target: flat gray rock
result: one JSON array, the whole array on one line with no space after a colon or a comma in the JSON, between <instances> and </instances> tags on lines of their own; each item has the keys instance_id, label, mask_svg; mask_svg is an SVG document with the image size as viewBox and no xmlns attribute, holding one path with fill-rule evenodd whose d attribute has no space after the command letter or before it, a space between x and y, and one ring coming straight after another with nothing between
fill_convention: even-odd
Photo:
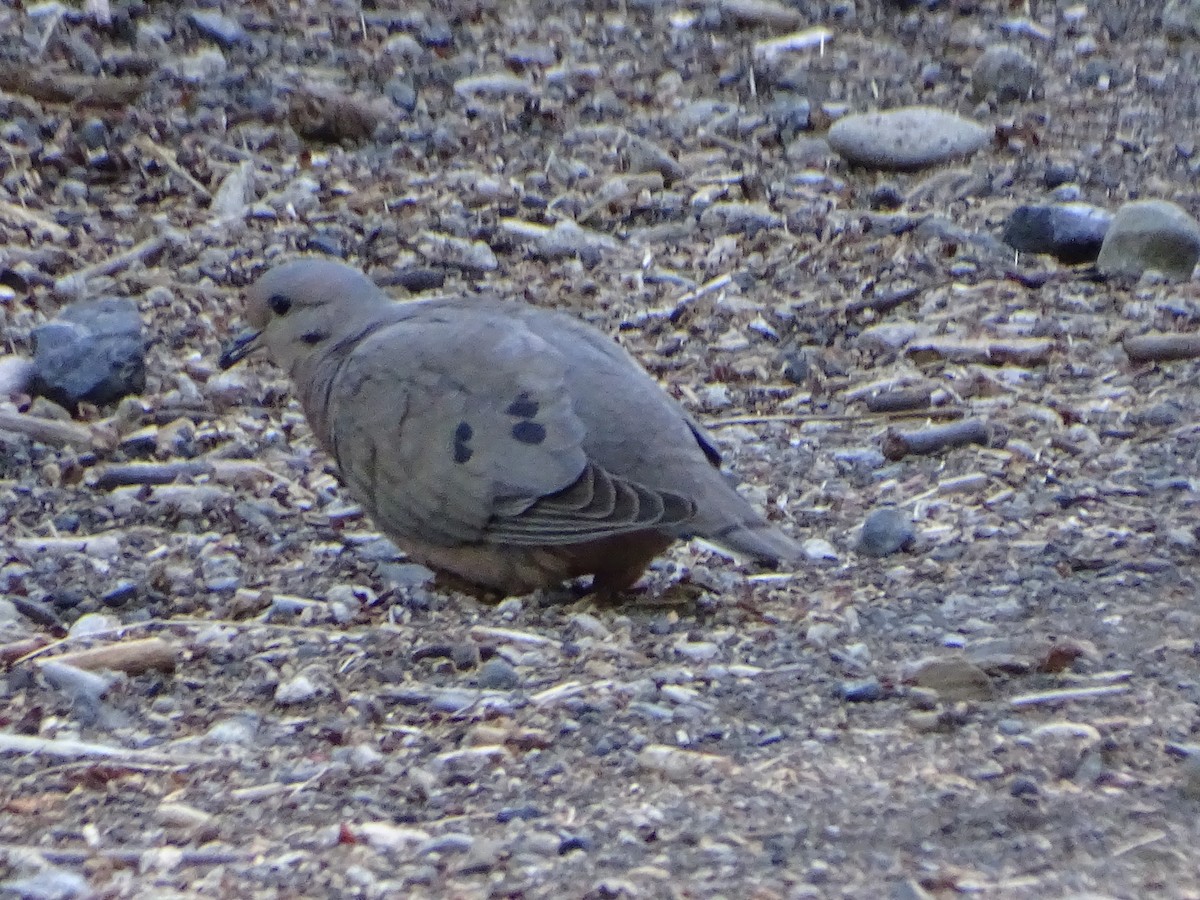
<instances>
[{"instance_id":1,"label":"flat gray rock","mask_svg":"<svg viewBox=\"0 0 1200 900\"><path fill-rule=\"evenodd\" d=\"M988 142L990 131L977 123L953 114L931 107L915 106L887 111L846 116L831 127L828 134L828 143L837 153L851 163L885 169L919 169L973 154Z\"/></svg>"},{"instance_id":2,"label":"flat gray rock","mask_svg":"<svg viewBox=\"0 0 1200 900\"><path fill-rule=\"evenodd\" d=\"M71 410L81 401L101 405L141 391L145 384L145 347L140 316L136 304L127 298L105 297L73 303L61 310L55 319L34 329L32 333L33 352L32 391Z\"/></svg>"},{"instance_id":3,"label":"flat gray rock","mask_svg":"<svg viewBox=\"0 0 1200 900\"><path fill-rule=\"evenodd\" d=\"M1127 203L1119 208L1105 236L1097 261L1098 269L1105 275L1124 275L1139 277L1147 270L1157 270L1171 279L1188 280L1200 257L1200 223L1179 205L1166 200L1141 200Z\"/></svg>"}]
</instances>

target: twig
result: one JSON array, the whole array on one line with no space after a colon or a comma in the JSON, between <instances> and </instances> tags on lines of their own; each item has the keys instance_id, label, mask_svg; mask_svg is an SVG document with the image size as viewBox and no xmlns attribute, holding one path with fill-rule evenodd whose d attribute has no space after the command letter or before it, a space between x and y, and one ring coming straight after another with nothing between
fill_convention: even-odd
<instances>
[{"instance_id":1,"label":"twig","mask_svg":"<svg viewBox=\"0 0 1200 900\"><path fill-rule=\"evenodd\" d=\"M42 660L41 663L58 662L88 671L95 670L106 670L119 671L134 675L153 670L172 672L176 664L176 647L161 638L151 637L70 652Z\"/></svg>"},{"instance_id":2,"label":"twig","mask_svg":"<svg viewBox=\"0 0 1200 900\"><path fill-rule=\"evenodd\" d=\"M50 756L64 758L88 757L140 761L156 761L169 764L195 763L209 761L204 758L172 758L153 751L133 749L63 738L57 739L44 738L31 735L12 734L0 732L0 753L17 753Z\"/></svg>"},{"instance_id":3,"label":"twig","mask_svg":"<svg viewBox=\"0 0 1200 900\"><path fill-rule=\"evenodd\" d=\"M70 422L64 422L0 409L0 431L22 434L42 443L56 446L69 445L77 445L91 448L94 444L95 435L92 429Z\"/></svg>"},{"instance_id":4,"label":"twig","mask_svg":"<svg viewBox=\"0 0 1200 900\"><path fill-rule=\"evenodd\" d=\"M197 193L211 201L212 195L208 188L198 181L178 163L175 153L168 148L158 145L147 134L142 134L134 139L133 144L136 148L154 157L164 164L174 173L190 185Z\"/></svg>"},{"instance_id":5,"label":"twig","mask_svg":"<svg viewBox=\"0 0 1200 900\"><path fill-rule=\"evenodd\" d=\"M734 416L704 421L705 428L712 429L736 425L764 424L780 422L785 423L806 423L849 424L879 423L881 420L946 418L953 419L961 418L965 413L963 409L953 407L934 408L890 413L827 416L802 413Z\"/></svg>"},{"instance_id":6,"label":"twig","mask_svg":"<svg viewBox=\"0 0 1200 900\"><path fill-rule=\"evenodd\" d=\"M165 232L143 241L126 251L57 279L55 283L55 290L60 293L71 294L82 290L88 280L96 276L111 275L124 269L134 262L139 262L159 252L167 246L180 240L174 232Z\"/></svg>"},{"instance_id":7,"label":"twig","mask_svg":"<svg viewBox=\"0 0 1200 900\"><path fill-rule=\"evenodd\" d=\"M188 460L162 463L134 463L96 467L93 487L99 490L109 490L115 487L137 485L158 485L169 484L180 478L213 474L213 466L205 462Z\"/></svg>"},{"instance_id":8,"label":"twig","mask_svg":"<svg viewBox=\"0 0 1200 900\"><path fill-rule=\"evenodd\" d=\"M49 220L42 217L22 206L0 199L0 214L20 223L42 229L52 240L61 242L66 240L70 235L69 230Z\"/></svg>"},{"instance_id":9,"label":"twig","mask_svg":"<svg viewBox=\"0 0 1200 900\"><path fill-rule=\"evenodd\" d=\"M672 305L645 310L639 312L630 318L630 322L635 325L640 325L656 319L666 319L674 323L691 303L709 294L722 289L732 283L735 273L726 273L715 277L680 296Z\"/></svg>"},{"instance_id":10,"label":"twig","mask_svg":"<svg viewBox=\"0 0 1200 900\"><path fill-rule=\"evenodd\" d=\"M986 424L977 418L936 426L916 432L903 433L890 427L883 438L882 451L887 459L894 461L899 460L910 454L928 454L952 447L970 444L988 445L992 437Z\"/></svg>"},{"instance_id":11,"label":"twig","mask_svg":"<svg viewBox=\"0 0 1200 900\"><path fill-rule=\"evenodd\" d=\"M1169 334L1150 334L1128 337L1123 342L1123 347L1130 360L1136 362L1160 362L1200 357L1200 334L1187 334L1171 333Z\"/></svg>"},{"instance_id":12,"label":"twig","mask_svg":"<svg viewBox=\"0 0 1200 900\"><path fill-rule=\"evenodd\" d=\"M866 398L865 405L870 412L877 413L888 413L910 411L929 406L932 390L925 388L899 389L881 392Z\"/></svg>"},{"instance_id":13,"label":"twig","mask_svg":"<svg viewBox=\"0 0 1200 900\"><path fill-rule=\"evenodd\" d=\"M147 854L156 854L164 851L165 847L127 848L95 848L91 847L57 848L37 845L0 844L0 853L11 855L28 855L39 857L54 865L72 866L81 865L98 858L112 861L129 866L137 866ZM208 847L190 849L171 846L172 861L179 866L222 865L252 859L254 854L246 851L238 852Z\"/></svg>"},{"instance_id":14,"label":"twig","mask_svg":"<svg viewBox=\"0 0 1200 900\"><path fill-rule=\"evenodd\" d=\"M1009 702L1012 707L1019 707L1064 702L1083 699L1090 699L1126 693L1131 689L1128 685L1119 684L1091 687L1071 688L1047 691L1021 695L1011 698Z\"/></svg>"},{"instance_id":15,"label":"twig","mask_svg":"<svg viewBox=\"0 0 1200 900\"><path fill-rule=\"evenodd\" d=\"M1013 338L1005 340L954 340L940 337L911 342L905 350L908 355L932 354L947 361L959 363L973 363L997 366L1012 364L1028 367L1047 363L1055 342L1048 338Z\"/></svg>"}]
</instances>

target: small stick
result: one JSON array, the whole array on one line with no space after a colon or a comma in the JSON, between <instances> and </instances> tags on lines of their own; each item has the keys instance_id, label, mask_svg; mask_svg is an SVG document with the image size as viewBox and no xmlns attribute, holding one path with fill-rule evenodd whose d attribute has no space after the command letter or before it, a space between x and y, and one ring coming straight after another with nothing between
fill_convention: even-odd
<instances>
[{"instance_id":1,"label":"small stick","mask_svg":"<svg viewBox=\"0 0 1200 900\"><path fill-rule=\"evenodd\" d=\"M96 276L111 275L124 269L133 263L141 261L157 253L169 244L177 241L176 235L165 233L148 238L126 251L57 279L55 283L56 292L68 294L73 293L77 287L81 290L88 280Z\"/></svg>"},{"instance_id":2,"label":"small stick","mask_svg":"<svg viewBox=\"0 0 1200 900\"><path fill-rule=\"evenodd\" d=\"M1123 342L1123 347L1130 360L1136 362L1156 362L1189 359L1200 357L1200 334L1150 334L1127 337Z\"/></svg>"},{"instance_id":3,"label":"small stick","mask_svg":"<svg viewBox=\"0 0 1200 900\"><path fill-rule=\"evenodd\" d=\"M22 206L5 201L0 201L0 213L24 225L28 225L41 229L53 240L57 242L65 241L70 235L69 230L52 221L42 217Z\"/></svg>"},{"instance_id":4,"label":"small stick","mask_svg":"<svg viewBox=\"0 0 1200 900\"><path fill-rule=\"evenodd\" d=\"M983 421L978 419L970 419L943 425L935 426L916 432L903 433L890 427L884 436L881 450L885 457L894 462L911 454L928 454L952 447L971 444L988 445L990 438L989 429Z\"/></svg>"},{"instance_id":5,"label":"small stick","mask_svg":"<svg viewBox=\"0 0 1200 900\"><path fill-rule=\"evenodd\" d=\"M108 490L116 487L135 485L161 485L171 483L182 477L192 477L211 474L214 468L209 463L194 461L176 461L164 463L137 463L109 465L95 468L96 476L93 486L99 490Z\"/></svg>"},{"instance_id":6,"label":"small stick","mask_svg":"<svg viewBox=\"0 0 1200 900\"><path fill-rule=\"evenodd\" d=\"M176 664L176 647L161 638L152 637L69 652L42 661L63 663L86 671L99 670L121 671L134 676L152 670L171 672Z\"/></svg>"},{"instance_id":7,"label":"small stick","mask_svg":"<svg viewBox=\"0 0 1200 900\"><path fill-rule=\"evenodd\" d=\"M16 661L45 646L49 643L48 639L40 635L0 646L0 665L6 665Z\"/></svg>"},{"instance_id":8,"label":"small stick","mask_svg":"<svg viewBox=\"0 0 1200 900\"><path fill-rule=\"evenodd\" d=\"M737 425L746 425L776 423L819 423L848 425L878 423L885 414L851 415L821 415L796 413L792 414L743 415L708 420L703 423L706 428L713 429ZM952 407L943 407L936 409L921 409L909 411L901 411L886 415L887 419L932 418L960 419L964 414L963 409Z\"/></svg>"},{"instance_id":9,"label":"small stick","mask_svg":"<svg viewBox=\"0 0 1200 900\"><path fill-rule=\"evenodd\" d=\"M208 188L197 180L179 164L173 151L154 142L149 136L143 134L134 139L133 143L136 148L158 159L174 173L190 185L202 197L211 200L212 195Z\"/></svg>"},{"instance_id":10,"label":"small stick","mask_svg":"<svg viewBox=\"0 0 1200 900\"><path fill-rule=\"evenodd\" d=\"M866 297L850 302L846 307L847 314L853 315L867 310L871 310L877 313L885 313L908 301L918 297L925 289L919 286L913 285L887 291L882 294Z\"/></svg>"},{"instance_id":11,"label":"small stick","mask_svg":"<svg viewBox=\"0 0 1200 900\"><path fill-rule=\"evenodd\" d=\"M931 353L950 362L1001 366L1010 364L1027 367L1045 364L1054 348L1054 342L1047 338L1013 338L1005 340L957 340L946 338L934 338L910 343L905 351L909 356Z\"/></svg>"},{"instance_id":12,"label":"small stick","mask_svg":"<svg viewBox=\"0 0 1200 900\"><path fill-rule=\"evenodd\" d=\"M927 388L886 390L866 398L865 403L868 410L873 413L888 413L914 410L928 406L931 398L931 390Z\"/></svg>"},{"instance_id":13,"label":"small stick","mask_svg":"<svg viewBox=\"0 0 1200 900\"><path fill-rule=\"evenodd\" d=\"M57 446L68 445L93 446L95 436L91 428L69 422L64 422L0 409L0 430L26 435L34 440L45 444Z\"/></svg>"},{"instance_id":14,"label":"small stick","mask_svg":"<svg viewBox=\"0 0 1200 900\"><path fill-rule=\"evenodd\" d=\"M1129 685L1105 685L1107 686L1060 689L1021 695L1011 698L1009 702L1011 706L1016 707L1055 703L1083 699L1090 699L1126 693L1130 690Z\"/></svg>"}]
</instances>

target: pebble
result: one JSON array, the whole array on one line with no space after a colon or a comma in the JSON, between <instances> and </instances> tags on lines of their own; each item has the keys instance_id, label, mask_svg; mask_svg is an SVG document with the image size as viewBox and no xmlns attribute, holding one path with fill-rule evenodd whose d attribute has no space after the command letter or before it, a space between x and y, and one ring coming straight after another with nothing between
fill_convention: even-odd
<instances>
[{"instance_id":1,"label":"pebble","mask_svg":"<svg viewBox=\"0 0 1200 900\"><path fill-rule=\"evenodd\" d=\"M1066 264L1080 264L1094 261L1100 252L1104 238L1113 220L1112 214L1105 210L1085 203L1062 203L1047 205L1023 205L1013 211L1005 224L1002 239L1008 246L1021 251L1051 254Z\"/></svg>"},{"instance_id":2,"label":"pebble","mask_svg":"<svg viewBox=\"0 0 1200 900\"><path fill-rule=\"evenodd\" d=\"M460 79L454 83L454 92L462 98L484 98L525 97L532 93L532 83L515 75L501 72L471 76Z\"/></svg>"},{"instance_id":3,"label":"pebble","mask_svg":"<svg viewBox=\"0 0 1200 900\"><path fill-rule=\"evenodd\" d=\"M275 702L281 705L292 705L305 703L315 698L319 692L316 686L306 675L299 675L289 680L281 683L276 689L274 696Z\"/></svg>"},{"instance_id":4,"label":"pebble","mask_svg":"<svg viewBox=\"0 0 1200 900\"><path fill-rule=\"evenodd\" d=\"M879 351L897 351L921 334L922 328L915 322L907 320L896 320L898 321L881 322L864 329L857 338L857 343L865 349Z\"/></svg>"},{"instance_id":5,"label":"pebble","mask_svg":"<svg viewBox=\"0 0 1200 900\"><path fill-rule=\"evenodd\" d=\"M24 393L28 390L33 374L34 368L32 362L27 358L16 355L5 355L0 358L0 398L7 398L15 394Z\"/></svg>"},{"instance_id":6,"label":"pebble","mask_svg":"<svg viewBox=\"0 0 1200 900\"><path fill-rule=\"evenodd\" d=\"M205 47L191 54L172 58L164 67L165 72L187 83L196 84L222 76L228 68L228 64L222 52L217 47Z\"/></svg>"},{"instance_id":7,"label":"pebble","mask_svg":"<svg viewBox=\"0 0 1200 900\"><path fill-rule=\"evenodd\" d=\"M32 875L0 882L0 894L21 898L21 900L69 900L93 896L93 892L83 875L69 870L55 867L47 867Z\"/></svg>"},{"instance_id":8,"label":"pebble","mask_svg":"<svg viewBox=\"0 0 1200 900\"><path fill-rule=\"evenodd\" d=\"M49 660L40 664L40 671L51 685L78 702L97 703L113 684L116 676L99 674L95 672L87 671L65 663Z\"/></svg>"},{"instance_id":9,"label":"pebble","mask_svg":"<svg viewBox=\"0 0 1200 900\"><path fill-rule=\"evenodd\" d=\"M989 699L993 694L993 685L990 677L981 669L960 655L940 657L928 657L906 666L903 676L905 683L935 690L943 700L952 701Z\"/></svg>"},{"instance_id":10,"label":"pebble","mask_svg":"<svg viewBox=\"0 0 1200 900\"><path fill-rule=\"evenodd\" d=\"M1078 177L1078 171L1073 164L1062 161L1053 161L1048 163L1043 177L1043 181L1047 189L1055 189L1062 185L1076 181Z\"/></svg>"},{"instance_id":11,"label":"pebble","mask_svg":"<svg viewBox=\"0 0 1200 900\"><path fill-rule=\"evenodd\" d=\"M34 329L31 334L33 346L33 369L30 386L33 392L72 409L80 402L107 404L129 394L139 393L145 386L145 347L140 316L135 304L127 298L104 297L72 303L61 309L55 319Z\"/></svg>"},{"instance_id":12,"label":"pebble","mask_svg":"<svg viewBox=\"0 0 1200 900\"><path fill-rule=\"evenodd\" d=\"M973 154L987 144L991 132L977 123L948 112L931 107L913 106L883 112L849 115L835 123L828 132L828 144L848 162L880 169L919 169Z\"/></svg>"},{"instance_id":13,"label":"pebble","mask_svg":"<svg viewBox=\"0 0 1200 900\"><path fill-rule=\"evenodd\" d=\"M868 678L859 680L843 682L839 689L842 699L848 702L875 702L884 698L884 687L876 678Z\"/></svg>"},{"instance_id":14,"label":"pebble","mask_svg":"<svg viewBox=\"0 0 1200 900\"><path fill-rule=\"evenodd\" d=\"M249 43L249 36L245 30L239 22L214 10L192 10L187 13L187 18L200 33L227 49L242 43Z\"/></svg>"},{"instance_id":15,"label":"pebble","mask_svg":"<svg viewBox=\"0 0 1200 900\"><path fill-rule=\"evenodd\" d=\"M115 617L99 613L87 613L75 621L69 629L69 636L75 638L112 631L121 625Z\"/></svg>"},{"instance_id":16,"label":"pebble","mask_svg":"<svg viewBox=\"0 0 1200 900\"><path fill-rule=\"evenodd\" d=\"M513 690L520 686L521 680L516 668L500 656L494 656L481 664L478 669L477 680L479 688L498 690Z\"/></svg>"},{"instance_id":17,"label":"pebble","mask_svg":"<svg viewBox=\"0 0 1200 900\"><path fill-rule=\"evenodd\" d=\"M1040 79L1038 67L1029 57L1016 47L1006 44L1000 44L988 48L977 61L972 71L972 99L978 102L992 95L1000 103L1028 99Z\"/></svg>"},{"instance_id":18,"label":"pebble","mask_svg":"<svg viewBox=\"0 0 1200 900\"><path fill-rule=\"evenodd\" d=\"M17 622L18 612L16 606L8 599L0 597L0 625L9 625Z\"/></svg>"},{"instance_id":19,"label":"pebble","mask_svg":"<svg viewBox=\"0 0 1200 900\"><path fill-rule=\"evenodd\" d=\"M1155 270L1172 279L1187 281L1200 258L1200 223L1178 204L1163 200L1140 200L1127 203L1119 208L1107 232L1097 260L1098 267L1102 274L1138 277L1148 270Z\"/></svg>"},{"instance_id":20,"label":"pebble","mask_svg":"<svg viewBox=\"0 0 1200 900\"><path fill-rule=\"evenodd\" d=\"M910 545L915 540L915 530L910 515L897 508L888 506L874 510L867 517L862 527L858 547L859 552L872 557L885 557Z\"/></svg>"},{"instance_id":21,"label":"pebble","mask_svg":"<svg viewBox=\"0 0 1200 900\"><path fill-rule=\"evenodd\" d=\"M258 724L256 717L249 715L243 715L219 721L213 724L208 730L205 735L207 739L219 744L234 744L249 745L255 740Z\"/></svg>"},{"instance_id":22,"label":"pebble","mask_svg":"<svg viewBox=\"0 0 1200 900\"><path fill-rule=\"evenodd\" d=\"M829 541L821 538L809 538L803 542L802 549L806 558L813 562L836 562L838 558L836 550Z\"/></svg>"}]
</instances>

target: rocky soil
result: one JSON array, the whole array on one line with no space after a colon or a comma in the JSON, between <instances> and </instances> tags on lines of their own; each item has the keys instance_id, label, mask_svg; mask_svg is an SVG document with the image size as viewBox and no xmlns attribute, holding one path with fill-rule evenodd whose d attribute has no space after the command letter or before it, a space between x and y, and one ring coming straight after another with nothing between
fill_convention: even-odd
<instances>
[{"instance_id":1,"label":"rocky soil","mask_svg":"<svg viewBox=\"0 0 1200 900\"><path fill-rule=\"evenodd\" d=\"M1200 315L1196 280L1115 277L1003 245L1004 225L1017 206L1082 200L1110 212L1131 199L1162 198L1200 214L1200 14L1194 3L921 2L460 0L387 4L258 1L205 6L90 0L80 8L51 1L0 7L0 383L0 710L0 892L25 897L1068 897L1200 897L1200 604L1200 403L1196 340L1144 353L1143 335L1193 333ZM485 602L405 561L341 493L280 372L260 360L220 373L219 350L239 328L240 288L274 260L299 252L345 257L398 294L498 291L574 312L610 332L712 428L745 490L804 543L811 560L800 572L755 572L701 544L674 548L627 603L604 606L570 591ZM149 347L137 395L68 410L30 393L31 333L71 302L100 296L136 301ZM919 104L976 121L987 141L949 162L894 172L845 162L824 136L845 115Z\"/></svg>"}]
</instances>

